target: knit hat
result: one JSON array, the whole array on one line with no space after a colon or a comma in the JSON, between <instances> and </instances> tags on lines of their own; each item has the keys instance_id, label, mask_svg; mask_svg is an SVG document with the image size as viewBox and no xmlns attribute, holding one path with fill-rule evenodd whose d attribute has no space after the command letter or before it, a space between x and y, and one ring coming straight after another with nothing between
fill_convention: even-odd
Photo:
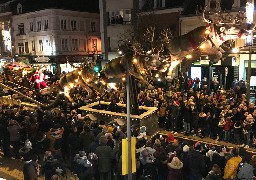
<instances>
[{"instance_id":1,"label":"knit hat","mask_svg":"<svg viewBox=\"0 0 256 180\"><path fill-rule=\"evenodd\" d=\"M170 162L172 163L168 163L168 166L173 169L181 169L183 167L183 163L180 161L178 157L173 157L172 161Z\"/></svg>"},{"instance_id":2,"label":"knit hat","mask_svg":"<svg viewBox=\"0 0 256 180\"><path fill-rule=\"evenodd\" d=\"M169 134L168 135L168 141L169 143L173 143L175 140L175 138L173 134L171 133Z\"/></svg>"},{"instance_id":3,"label":"knit hat","mask_svg":"<svg viewBox=\"0 0 256 180\"><path fill-rule=\"evenodd\" d=\"M201 146L200 142L196 142L194 146L195 150L201 150Z\"/></svg>"},{"instance_id":4,"label":"knit hat","mask_svg":"<svg viewBox=\"0 0 256 180\"><path fill-rule=\"evenodd\" d=\"M112 133L114 129L112 126L108 126L108 130L107 131L108 133Z\"/></svg>"},{"instance_id":5,"label":"knit hat","mask_svg":"<svg viewBox=\"0 0 256 180\"><path fill-rule=\"evenodd\" d=\"M181 104L177 101L173 101L175 102L173 103L175 106L179 106Z\"/></svg>"},{"instance_id":6,"label":"knit hat","mask_svg":"<svg viewBox=\"0 0 256 180\"><path fill-rule=\"evenodd\" d=\"M190 146L186 145L183 147L183 152L188 152L190 148L188 147Z\"/></svg>"},{"instance_id":7,"label":"knit hat","mask_svg":"<svg viewBox=\"0 0 256 180\"><path fill-rule=\"evenodd\" d=\"M142 133L146 132L146 127L145 126L141 126L140 129L140 133Z\"/></svg>"},{"instance_id":8,"label":"knit hat","mask_svg":"<svg viewBox=\"0 0 256 180\"><path fill-rule=\"evenodd\" d=\"M30 149L32 149L32 144L29 140L28 138L25 142L25 143L24 147Z\"/></svg>"}]
</instances>

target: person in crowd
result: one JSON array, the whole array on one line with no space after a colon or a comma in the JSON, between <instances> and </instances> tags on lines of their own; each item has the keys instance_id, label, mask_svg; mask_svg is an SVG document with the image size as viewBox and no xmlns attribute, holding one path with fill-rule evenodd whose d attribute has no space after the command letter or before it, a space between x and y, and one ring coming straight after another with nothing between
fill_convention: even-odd
<instances>
[{"instance_id":1,"label":"person in crowd","mask_svg":"<svg viewBox=\"0 0 256 180\"><path fill-rule=\"evenodd\" d=\"M231 117L228 113L227 116L225 120L225 124L223 128L224 132L224 139L226 142L230 141L230 138L231 130L233 126L233 122L231 121Z\"/></svg>"},{"instance_id":2,"label":"person in crowd","mask_svg":"<svg viewBox=\"0 0 256 180\"><path fill-rule=\"evenodd\" d=\"M169 170L168 177L167 179L170 180L183 180L182 172L183 164L178 157L174 156L175 157L170 157L174 155L170 154L169 155L170 163L167 164Z\"/></svg>"},{"instance_id":3,"label":"person in crowd","mask_svg":"<svg viewBox=\"0 0 256 180\"><path fill-rule=\"evenodd\" d=\"M251 144L251 135L252 129L251 129L254 122L254 119L251 114L248 114L243 122L243 131L244 137L246 144L246 146L244 147L248 148L249 148L249 147Z\"/></svg>"},{"instance_id":4,"label":"person in crowd","mask_svg":"<svg viewBox=\"0 0 256 180\"><path fill-rule=\"evenodd\" d=\"M166 103L162 103L159 108L159 127L163 127L166 126L167 111L166 110L167 106Z\"/></svg>"},{"instance_id":5,"label":"person in crowd","mask_svg":"<svg viewBox=\"0 0 256 180\"><path fill-rule=\"evenodd\" d=\"M30 154L24 158L24 165L23 170L24 180L37 180L38 178L38 177L40 170L39 165L37 163L37 157L34 156Z\"/></svg>"},{"instance_id":6,"label":"person in crowd","mask_svg":"<svg viewBox=\"0 0 256 180\"><path fill-rule=\"evenodd\" d=\"M9 132L10 136L10 143L13 147L14 156L15 158L19 158L19 151L21 142L19 141L21 141L20 132L21 128L22 128L16 120L11 119L9 122L9 124L7 128Z\"/></svg>"},{"instance_id":7,"label":"person in crowd","mask_svg":"<svg viewBox=\"0 0 256 180\"><path fill-rule=\"evenodd\" d=\"M254 168L255 170L256 164L256 156L254 155L253 155L250 161L251 162L247 162L243 159L239 166L239 168L237 176L239 180L243 180L250 179L252 178L254 174L253 173Z\"/></svg>"},{"instance_id":8,"label":"person in crowd","mask_svg":"<svg viewBox=\"0 0 256 180\"><path fill-rule=\"evenodd\" d=\"M210 170L208 174L205 179L206 180L223 180L222 176L221 175L221 171L220 167L216 164L215 163L212 167L211 172Z\"/></svg>"},{"instance_id":9,"label":"person in crowd","mask_svg":"<svg viewBox=\"0 0 256 180\"><path fill-rule=\"evenodd\" d=\"M180 113L180 103L178 101L174 101L173 104L171 111L171 126L173 131L176 132L177 132L178 129L177 126L178 117Z\"/></svg>"},{"instance_id":10,"label":"person in crowd","mask_svg":"<svg viewBox=\"0 0 256 180\"><path fill-rule=\"evenodd\" d=\"M235 180L237 177L237 171L242 160L243 159L239 156L238 151L235 147L234 149L232 149L231 153L231 157L227 162L225 166L224 173L224 174L223 178L226 179L231 180Z\"/></svg>"},{"instance_id":11,"label":"person in crowd","mask_svg":"<svg viewBox=\"0 0 256 180\"><path fill-rule=\"evenodd\" d=\"M188 161L189 173L188 171L189 180L200 180L202 179L205 172L205 162L204 157L201 153L201 145L198 141L194 146L194 149L188 152ZM196 162L195 160L196 158Z\"/></svg>"},{"instance_id":12,"label":"person in crowd","mask_svg":"<svg viewBox=\"0 0 256 180\"><path fill-rule=\"evenodd\" d=\"M79 138L80 143L82 146L83 152L84 150L86 154L90 153L90 144L93 142L94 138L93 132L91 130L89 126L85 125L84 124L84 128L82 132L80 133Z\"/></svg>"},{"instance_id":13,"label":"person in crowd","mask_svg":"<svg viewBox=\"0 0 256 180\"><path fill-rule=\"evenodd\" d=\"M191 133L191 129L192 115L192 110L190 105L188 101L187 100L185 107L183 115L184 125L185 135L189 135Z\"/></svg>"},{"instance_id":14,"label":"person in crowd","mask_svg":"<svg viewBox=\"0 0 256 180\"><path fill-rule=\"evenodd\" d=\"M101 136L99 140L99 144L100 146L96 148L95 154L97 155L98 159L98 169L100 177L100 180L111 180L112 178L111 172L111 168L113 157L113 149L112 151L111 147L107 146L107 137L103 135L104 136Z\"/></svg>"}]
</instances>

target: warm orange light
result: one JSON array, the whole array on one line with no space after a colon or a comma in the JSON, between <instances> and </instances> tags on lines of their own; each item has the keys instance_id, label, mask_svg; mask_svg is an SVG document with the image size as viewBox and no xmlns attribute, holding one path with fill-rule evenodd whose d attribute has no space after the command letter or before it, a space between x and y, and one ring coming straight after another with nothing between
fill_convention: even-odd
<instances>
[{"instance_id":1,"label":"warm orange light","mask_svg":"<svg viewBox=\"0 0 256 180\"><path fill-rule=\"evenodd\" d=\"M192 57L193 56L189 54L187 55L186 56L187 59L191 59Z\"/></svg>"}]
</instances>

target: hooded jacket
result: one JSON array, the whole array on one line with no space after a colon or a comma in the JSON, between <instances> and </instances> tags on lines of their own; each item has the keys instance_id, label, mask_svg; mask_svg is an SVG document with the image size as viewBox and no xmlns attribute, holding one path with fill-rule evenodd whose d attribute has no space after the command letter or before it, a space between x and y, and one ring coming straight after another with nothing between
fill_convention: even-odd
<instances>
[{"instance_id":1,"label":"hooded jacket","mask_svg":"<svg viewBox=\"0 0 256 180\"><path fill-rule=\"evenodd\" d=\"M237 172L239 165L240 162L241 164L242 158L240 156L236 156L234 157L233 157L228 160L224 169L224 177L222 178L227 179L235 179L237 176Z\"/></svg>"}]
</instances>

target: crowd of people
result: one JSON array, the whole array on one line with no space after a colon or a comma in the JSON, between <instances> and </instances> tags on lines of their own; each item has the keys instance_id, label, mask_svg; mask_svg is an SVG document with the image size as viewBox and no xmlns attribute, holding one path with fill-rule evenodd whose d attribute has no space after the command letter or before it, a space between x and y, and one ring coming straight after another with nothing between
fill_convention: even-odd
<instances>
[{"instance_id":1,"label":"crowd of people","mask_svg":"<svg viewBox=\"0 0 256 180\"><path fill-rule=\"evenodd\" d=\"M137 137L136 148L136 172L133 177L137 179L170 180L198 180L204 178L208 180L215 179L256 179L255 175L256 157L247 153L245 149L255 147L256 126L255 122L256 112L255 105L247 100L243 90L238 86L229 90L210 88L205 84L198 86L191 82L181 87L178 82L171 84L167 89L161 88L151 90L143 89L138 94L138 104L144 106L154 106L158 108L158 119L159 127L169 131L169 135L159 134L151 138L147 136L147 127L132 127L132 136ZM121 140L127 137L125 124L118 122L107 122L102 119L94 119L84 115L76 108L87 103L83 98L86 93L82 88L71 91L75 100L80 102L73 106L70 113L58 109L44 110L15 105L2 105L0 113L1 118L0 125L0 135L3 154L7 158L13 157L24 161L24 179L35 179L39 176L43 176L47 179L57 179L66 175L68 169L80 179L115 179L119 180L127 178L122 173L122 149ZM207 137L236 144L238 148L229 148L225 146L214 146L207 144L194 143L175 138L175 133L183 133L187 135L199 136L203 139ZM117 108L116 103L122 103L126 102L123 90L111 90L105 94L102 100L111 102L110 110Z\"/></svg>"}]
</instances>

